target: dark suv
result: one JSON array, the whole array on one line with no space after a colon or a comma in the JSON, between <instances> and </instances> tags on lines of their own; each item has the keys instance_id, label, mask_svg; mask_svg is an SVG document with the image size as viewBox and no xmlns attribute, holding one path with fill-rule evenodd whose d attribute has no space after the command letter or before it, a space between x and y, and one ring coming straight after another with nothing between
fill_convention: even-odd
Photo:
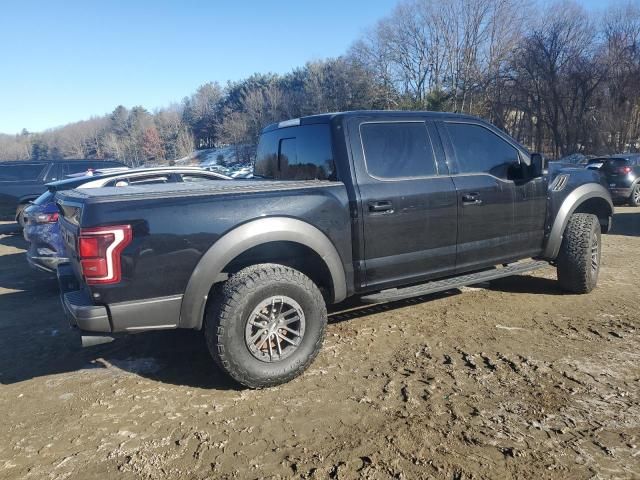
<instances>
[{"instance_id":1,"label":"dark suv","mask_svg":"<svg viewBox=\"0 0 640 480\"><path fill-rule=\"evenodd\" d=\"M614 201L628 203L633 206L640 206L640 154L618 154L605 157L590 159L587 168L599 170L604 184L609 190Z\"/></svg>"},{"instance_id":2,"label":"dark suv","mask_svg":"<svg viewBox=\"0 0 640 480\"><path fill-rule=\"evenodd\" d=\"M0 162L0 220L14 219L22 224L22 212L29 202L35 199L47 190L45 183L63 179L70 175L93 169L119 167L125 167L121 162L106 160L61 160L57 161L48 160L44 161L16 161Z\"/></svg>"}]
</instances>

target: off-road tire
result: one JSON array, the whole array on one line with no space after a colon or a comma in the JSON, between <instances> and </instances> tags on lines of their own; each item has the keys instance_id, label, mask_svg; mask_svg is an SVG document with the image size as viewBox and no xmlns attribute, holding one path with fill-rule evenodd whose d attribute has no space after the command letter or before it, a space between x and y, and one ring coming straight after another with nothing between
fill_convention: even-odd
<instances>
[{"instance_id":1,"label":"off-road tire","mask_svg":"<svg viewBox=\"0 0 640 480\"><path fill-rule=\"evenodd\" d=\"M598 219L594 214L577 213L571 216L565 230L557 261L557 275L561 288L572 293L589 293L596 286L599 272L601 256L601 231ZM592 264L592 251L595 247L597 254L595 269Z\"/></svg>"},{"instance_id":2,"label":"off-road tire","mask_svg":"<svg viewBox=\"0 0 640 480\"><path fill-rule=\"evenodd\" d=\"M248 267L233 275L224 283L215 287L212 298L207 309L205 324L205 337L209 351L217 365L237 382L247 387L254 388L270 387L287 382L298 376L313 362L319 351L323 342L327 318L326 305L319 289L306 275L294 269L276 264L259 264ZM250 351L245 340L245 327L254 308L264 300L276 295L285 295L298 303L304 313L305 321L305 330L299 345L289 357L269 363L257 359Z\"/></svg>"},{"instance_id":3,"label":"off-road tire","mask_svg":"<svg viewBox=\"0 0 640 480\"><path fill-rule=\"evenodd\" d=\"M629 205L636 207L640 206L640 183L639 183L635 185L634 186L631 193L631 194L629 198Z\"/></svg>"}]
</instances>

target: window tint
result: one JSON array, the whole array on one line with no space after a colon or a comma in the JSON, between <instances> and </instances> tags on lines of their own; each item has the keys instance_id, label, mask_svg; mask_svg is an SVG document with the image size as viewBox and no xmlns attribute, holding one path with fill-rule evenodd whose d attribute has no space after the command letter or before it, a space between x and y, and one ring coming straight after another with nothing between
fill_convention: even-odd
<instances>
[{"instance_id":1,"label":"window tint","mask_svg":"<svg viewBox=\"0 0 640 480\"><path fill-rule=\"evenodd\" d=\"M2 165L0 162L0 181L20 181L37 180L43 172L47 164L43 163L28 163L22 164Z\"/></svg>"},{"instance_id":2,"label":"window tint","mask_svg":"<svg viewBox=\"0 0 640 480\"><path fill-rule=\"evenodd\" d=\"M458 123L447 123L447 129L451 137L459 167L461 173L488 173L500 178L508 178L509 166L518 162L518 154L516 149L491 131L478 125Z\"/></svg>"},{"instance_id":3,"label":"window tint","mask_svg":"<svg viewBox=\"0 0 640 480\"><path fill-rule=\"evenodd\" d=\"M437 174L432 146L424 122L391 122L387 123L365 123L360 126L361 136L367 169L370 174L376 177L385 178L423 177Z\"/></svg>"},{"instance_id":4,"label":"window tint","mask_svg":"<svg viewBox=\"0 0 640 480\"><path fill-rule=\"evenodd\" d=\"M332 153L329 125L323 124L283 128L267 132L261 135L258 146L256 162L254 168L254 176L273 179L292 180L328 180L335 179L335 170Z\"/></svg>"},{"instance_id":5,"label":"window tint","mask_svg":"<svg viewBox=\"0 0 640 480\"><path fill-rule=\"evenodd\" d=\"M280 140L278 159L279 168L283 177L290 178L289 166L290 167L298 164L297 147L297 138L286 138Z\"/></svg>"}]
</instances>

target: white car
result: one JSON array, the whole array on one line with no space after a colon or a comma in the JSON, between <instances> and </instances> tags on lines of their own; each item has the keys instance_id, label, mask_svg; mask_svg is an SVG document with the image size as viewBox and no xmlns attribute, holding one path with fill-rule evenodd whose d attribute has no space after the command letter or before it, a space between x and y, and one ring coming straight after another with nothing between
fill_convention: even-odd
<instances>
[{"instance_id":1,"label":"white car","mask_svg":"<svg viewBox=\"0 0 640 480\"><path fill-rule=\"evenodd\" d=\"M161 183L200 182L212 180L230 180L230 177L215 172L211 172L198 167L154 167L152 168L131 169L121 170L110 169L103 171L94 171L89 175L98 177L85 183L75 188L96 188L113 186L122 187L133 185L156 184Z\"/></svg>"}]
</instances>

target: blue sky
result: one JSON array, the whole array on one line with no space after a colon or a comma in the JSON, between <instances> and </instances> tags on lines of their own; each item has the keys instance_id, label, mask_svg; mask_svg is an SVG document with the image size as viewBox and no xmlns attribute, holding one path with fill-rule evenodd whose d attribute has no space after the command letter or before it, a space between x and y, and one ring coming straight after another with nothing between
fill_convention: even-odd
<instances>
[{"instance_id":1,"label":"blue sky","mask_svg":"<svg viewBox=\"0 0 640 480\"><path fill-rule=\"evenodd\" d=\"M142 105L151 110L180 100L207 81L239 80L255 72L285 73L307 61L341 55L361 33L392 10L397 0L175 0L84 0L6 0L0 8L0 132L15 133L23 129L38 131L112 111L119 103L127 106ZM583 0L592 7L600 6L608 0Z\"/></svg>"}]
</instances>

